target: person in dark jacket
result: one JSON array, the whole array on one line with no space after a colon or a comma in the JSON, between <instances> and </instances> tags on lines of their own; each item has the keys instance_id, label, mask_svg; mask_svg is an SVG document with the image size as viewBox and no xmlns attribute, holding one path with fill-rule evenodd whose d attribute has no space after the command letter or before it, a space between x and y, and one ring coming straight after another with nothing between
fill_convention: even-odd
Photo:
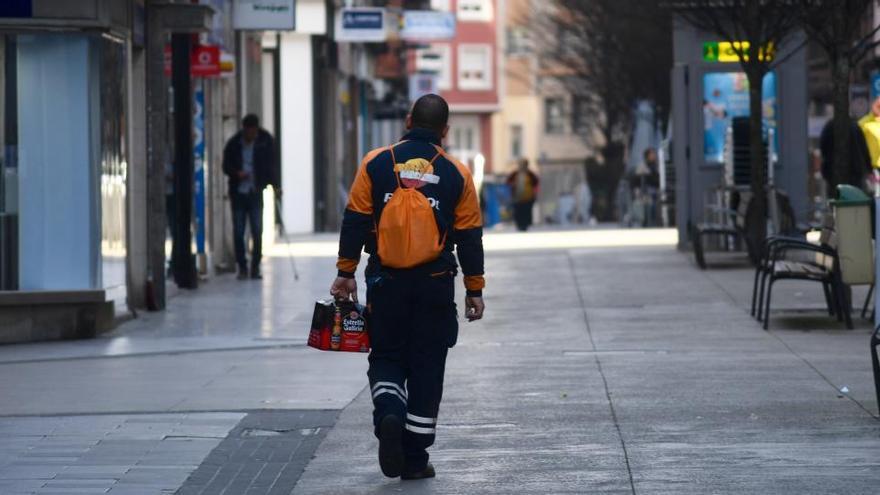
<instances>
[{"instance_id":1,"label":"person in dark jacket","mask_svg":"<svg viewBox=\"0 0 880 495\"><path fill-rule=\"evenodd\" d=\"M540 182L538 176L529 169L529 163L527 159L523 158L518 163L518 170L510 174L507 179L506 183L510 187L513 198L514 212L514 218L518 230L523 232L527 231L532 224L533 207L537 198Z\"/></svg>"},{"instance_id":2,"label":"person in dark jacket","mask_svg":"<svg viewBox=\"0 0 880 495\"><path fill-rule=\"evenodd\" d=\"M427 450L434 442L442 393L447 351L457 342L458 324L454 280L459 268L454 259L457 253L466 292L465 304L467 321L474 321L483 318L484 256L482 241L482 219L475 186L470 170L446 152L440 145L448 130L449 105L439 95L429 94L416 101L406 122L407 132L400 143L370 151L363 160L351 189L341 228L337 277L331 285L331 294L338 299L357 299L357 283L354 278L363 250L371 255L365 271L371 346L368 375L373 405L374 433L379 440L379 464L385 476L411 480L435 477ZM421 197L423 204L433 209L443 247L437 258L406 268L394 268L393 255L407 252L411 246L400 237L383 237L383 218L395 217L395 196ZM411 229L419 226L404 224Z\"/></svg>"},{"instance_id":3,"label":"person in dark jacket","mask_svg":"<svg viewBox=\"0 0 880 495\"><path fill-rule=\"evenodd\" d=\"M262 191L270 184L279 196L281 192L276 171L276 158L274 138L265 130L260 128L258 116L250 114L242 119L242 130L229 139L224 149L223 160L223 172L228 176L229 194L232 209L234 244L239 279L260 279L261 244L262 228L262 212L263 208ZM252 241L252 251L250 269L248 273L245 241L245 227L249 222Z\"/></svg>"},{"instance_id":4,"label":"person in dark jacket","mask_svg":"<svg viewBox=\"0 0 880 495\"><path fill-rule=\"evenodd\" d=\"M869 151L864 134L856 121L851 121L849 129L849 162L846 167L843 177L836 177L833 170L834 156L834 138L833 119L829 119L823 128L820 137L820 149L822 157L821 173L828 186L828 195L835 195L837 184L850 184L863 190L865 183L865 179L871 168Z\"/></svg>"}]
</instances>

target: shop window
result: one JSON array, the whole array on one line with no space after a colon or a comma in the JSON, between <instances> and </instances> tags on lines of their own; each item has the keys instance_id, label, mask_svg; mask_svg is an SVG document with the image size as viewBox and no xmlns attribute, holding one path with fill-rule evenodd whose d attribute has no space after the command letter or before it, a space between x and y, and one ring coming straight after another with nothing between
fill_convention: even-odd
<instances>
[{"instance_id":1,"label":"shop window","mask_svg":"<svg viewBox=\"0 0 880 495\"><path fill-rule=\"evenodd\" d=\"M442 91L452 89L451 66L451 55L450 44L434 44L427 48L417 50L416 55L416 70L422 72L431 72L437 74L437 88Z\"/></svg>"},{"instance_id":2,"label":"shop window","mask_svg":"<svg viewBox=\"0 0 880 495\"><path fill-rule=\"evenodd\" d=\"M493 18L492 0L459 0L457 6L457 17L459 21L490 22Z\"/></svg>"},{"instance_id":3,"label":"shop window","mask_svg":"<svg viewBox=\"0 0 880 495\"><path fill-rule=\"evenodd\" d=\"M545 132L548 134L562 134L565 130L564 103L563 98L557 97L551 97L544 100L545 118Z\"/></svg>"},{"instance_id":4,"label":"shop window","mask_svg":"<svg viewBox=\"0 0 880 495\"><path fill-rule=\"evenodd\" d=\"M458 55L458 88L462 90L488 90L492 89L492 53L490 45L480 44L463 44L459 46Z\"/></svg>"}]
</instances>

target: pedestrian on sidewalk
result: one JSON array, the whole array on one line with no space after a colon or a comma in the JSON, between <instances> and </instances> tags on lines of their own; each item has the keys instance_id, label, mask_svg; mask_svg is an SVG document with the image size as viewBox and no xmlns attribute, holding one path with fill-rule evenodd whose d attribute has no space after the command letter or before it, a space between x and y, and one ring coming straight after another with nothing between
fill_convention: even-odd
<instances>
[{"instance_id":1,"label":"pedestrian on sidewalk","mask_svg":"<svg viewBox=\"0 0 880 495\"><path fill-rule=\"evenodd\" d=\"M529 169L529 160L524 158L518 162L518 170L508 176L507 183L511 190L514 203L514 218L518 231L527 231L532 224L533 207L537 197L539 184L539 180L537 175Z\"/></svg>"},{"instance_id":2,"label":"pedestrian on sidewalk","mask_svg":"<svg viewBox=\"0 0 880 495\"><path fill-rule=\"evenodd\" d=\"M454 283L457 267L453 252L455 248L464 276L466 317L470 322L483 318L482 290L484 286L481 212L470 170L445 152L440 144L448 131L448 105L441 97L431 94L418 98L406 120L407 132L400 143L371 151L364 158L351 189L340 235L338 274L329 291L338 299L357 298L356 270L363 248L370 256L365 270L371 344L368 375L374 407L373 418L374 432L379 440L379 461L382 472L389 477L420 479L436 476L426 449L433 444L442 392L447 351L456 343L458 328Z\"/></svg>"},{"instance_id":3,"label":"pedestrian on sidewalk","mask_svg":"<svg viewBox=\"0 0 880 495\"><path fill-rule=\"evenodd\" d=\"M241 130L226 142L223 157L223 172L228 176L229 194L232 209L234 245L239 280L262 278L260 273L263 201L262 192L267 186L272 185L276 195L282 195L276 171L276 157L274 140L270 133L259 126L259 119L255 114L249 114L243 118ZM249 223L252 243L251 261L249 273L246 252L245 226Z\"/></svg>"}]
</instances>

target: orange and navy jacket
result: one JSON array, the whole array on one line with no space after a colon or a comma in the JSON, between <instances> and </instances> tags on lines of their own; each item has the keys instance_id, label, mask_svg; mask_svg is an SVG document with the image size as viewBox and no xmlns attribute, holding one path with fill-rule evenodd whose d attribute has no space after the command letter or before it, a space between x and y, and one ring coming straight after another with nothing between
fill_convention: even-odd
<instances>
[{"instance_id":1,"label":"orange and navy jacket","mask_svg":"<svg viewBox=\"0 0 880 495\"><path fill-rule=\"evenodd\" d=\"M474 183L469 169L443 151L438 136L432 131L417 128L410 131L393 148L393 155L390 146L373 150L364 157L352 186L342 225L337 266L340 277L353 278L363 249L371 255L367 269L368 274L384 271L377 253L375 226L379 224L384 206L398 187L394 163L403 164L412 158L436 159L430 172L432 180L418 184L418 190L427 197L434 210L441 236L446 238L445 248L438 259L410 270L433 274L457 270L453 249L457 252L468 296L481 297L484 286L484 255L482 241L482 219Z\"/></svg>"}]
</instances>

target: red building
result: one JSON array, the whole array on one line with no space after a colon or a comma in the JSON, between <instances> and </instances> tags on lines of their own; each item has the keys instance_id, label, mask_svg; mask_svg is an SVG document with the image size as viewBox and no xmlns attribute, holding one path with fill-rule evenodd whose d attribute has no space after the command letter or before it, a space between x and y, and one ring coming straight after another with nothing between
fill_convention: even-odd
<instances>
[{"instance_id":1,"label":"red building","mask_svg":"<svg viewBox=\"0 0 880 495\"><path fill-rule=\"evenodd\" d=\"M436 71L438 76L437 86L440 93L449 103L451 111L450 131L445 144L450 151L464 161L473 165L475 157L480 154L485 158L485 171L491 171L493 162L492 151L492 115L500 109L499 90L502 74L499 68L499 23L501 2L497 0L431 0L433 10L452 12L456 18L456 34L453 40L441 42L432 42L428 47L416 50L414 70Z\"/></svg>"}]
</instances>

